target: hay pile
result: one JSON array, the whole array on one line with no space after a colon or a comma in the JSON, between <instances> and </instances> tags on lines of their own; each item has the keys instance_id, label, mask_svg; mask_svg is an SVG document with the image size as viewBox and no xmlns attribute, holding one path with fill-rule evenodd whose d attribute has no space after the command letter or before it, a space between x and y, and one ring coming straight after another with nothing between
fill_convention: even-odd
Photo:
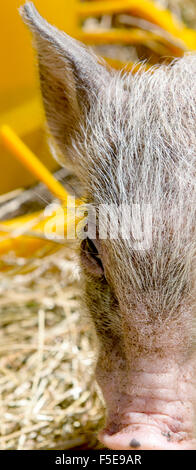
<instances>
[{"instance_id":1,"label":"hay pile","mask_svg":"<svg viewBox=\"0 0 196 470\"><path fill-rule=\"evenodd\" d=\"M36 270L24 276L5 277L1 274L0 283L0 434L0 449L66 449L81 447L96 447L96 431L103 419L103 407L100 395L93 377L95 355L93 334L87 318L81 318L79 301L80 293L79 271L72 246L67 246L54 255L49 256L41 261Z\"/></svg>"},{"instance_id":2,"label":"hay pile","mask_svg":"<svg viewBox=\"0 0 196 470\"><path fill-rule=\"evenodd\" d=\"M81 310L79 299L81 294L80 279L74 246L67 244L57 252L37 261L35 270L24 275L0 274L0 449L44 449L99 448L96 436L97 430L103 424L104 408L102 397L94 379L95 349L95 340L89 320ZM189 0L185 3L180 0L158 0L163 7L169 7L190 26L194 27L196 23L196 6L194 0ZM14 215L16 205L18 214L23 214L22 205L17 202L22 200L26 212L30 194L22 194L14 205L6 206L8 218ZM32 198L30 202L30 210L35 203ZM23 264L24 260L18 260L19 266Z\"/></svg>"}]
</instances>

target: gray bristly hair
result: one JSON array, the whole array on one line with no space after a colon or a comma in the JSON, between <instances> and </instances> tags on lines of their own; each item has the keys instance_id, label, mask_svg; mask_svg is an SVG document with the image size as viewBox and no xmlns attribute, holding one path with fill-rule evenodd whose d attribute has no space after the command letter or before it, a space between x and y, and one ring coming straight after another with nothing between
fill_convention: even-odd
<instances>
[{"instance_id":1,"label":"gray bristly hair","mask_svg":"<svg viewBox=\"0 0 196 470\"><path fill-rule=\"evenodd\" d=\"M119 73L110 78L105 94L101 92L88 113L83 127L82 140L75 143L80 158L81 172L83 183L87 188L88 198L96 204L150 204L152 208L153 223L152 228L153 241L150 249L142 252L133 250L130 243L121 239L105 241L110 253L111 269L108 275L122 296L122 289L127 300L129 292L122 286L130 286L131 294L135 304L141 304L148 298L147 304L152 315L167 311L171 313L181 305L185 297L194 306L194 274L196 241L195 232L196 187L195 182L196 142L196 56L191 54L180 59L174 60L169 66L163 65L135 75ZM85 160L84 155L89 155Z\"/></svg>"}]
</instances>

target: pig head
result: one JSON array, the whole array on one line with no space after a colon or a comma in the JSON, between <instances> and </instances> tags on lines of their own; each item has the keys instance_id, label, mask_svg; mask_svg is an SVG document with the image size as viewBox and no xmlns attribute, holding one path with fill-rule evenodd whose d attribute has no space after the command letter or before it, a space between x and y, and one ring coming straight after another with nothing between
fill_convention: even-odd
<instances>
[{"instance_id":1,"label":"pig head","mask_svg":"<svg viewBox=\"0 0 196 470\"><path fill-rule=\"evenodd\" d=\"M137 75L112 71L83 45L49 24L38 14L32 3L26 3L20 12L33 33L38 59L41 90L49 129L60 151L60 164L71 167L82 185L85 200L96 209L97 215L101 207L101 225L103 229L106 208L136 207L144 217L148 206L150 211L138 243L131 228L124 237L122 231L116 236L100 237L100 224L96 229L96 238L89 235L81 241L80 255L85 303L95 326L99 343L99 353L96 372L98 382L103 392L107 409L107 419L105 429L100 432L100 440L110 449L196 449L196 443L194 427L196 402L195 305L195 258L196 238L195 229L196 187L195 183L196 143L196 56L190 55L175 61L169 66L163 65ZM110 210L111 221L115 227L118 218L114 211Z\"/></svg>"}]
</instances>

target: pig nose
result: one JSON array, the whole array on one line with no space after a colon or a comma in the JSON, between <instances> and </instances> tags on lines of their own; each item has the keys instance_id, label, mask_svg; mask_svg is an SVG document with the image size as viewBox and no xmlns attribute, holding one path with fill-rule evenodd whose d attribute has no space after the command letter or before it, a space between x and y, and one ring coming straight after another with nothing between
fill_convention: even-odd
<instances>
[{"instance_id":1,"label":"pig nose","mask_svg":"<svg viewBox=\"0 0 196 470\"><path fill-rule=\"evenodd\" d=\"M182 434L177 434L170 432L163 432L155 426L141 425L132 425L126 427L119 432L112 434L108 433L108 431L104 430L99 433L99 439L107 448L115 450L175 450L192 450L196 449L196 440L189 440L185 438Z\"/></svg>"}]
</instances>

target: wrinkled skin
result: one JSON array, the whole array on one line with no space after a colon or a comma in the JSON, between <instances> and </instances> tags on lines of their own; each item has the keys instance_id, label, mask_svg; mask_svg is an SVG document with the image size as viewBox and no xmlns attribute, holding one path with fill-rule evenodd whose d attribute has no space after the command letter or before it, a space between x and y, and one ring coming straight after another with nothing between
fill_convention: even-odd
<instances>
[{"instance_id":1,"label":"wrinkled skin","mask_svg":"<svg viewBox=\"0 0 196 470\"><path fill-rule=\"evenodd\" d=\"M86 301L93 315L96 329L100 339L100 353L96 371L97 379L102 390L107 406L107 420L105 429L99 435L99 439L110 449L150 449L154 450L175 449L195 449L194 431L195 413L195 357L191 352L190 355L176 346L170 350L169 335L173 338L172 330L161 333L163 346L159 348L159 341L148 348L148 339L141 338L140 344L140 330L133 331L135 327L135 313L130 319L130 309L128 312L130 325L126 324L126 316L124 321L121 317L118 303L114 302L114 295L102 277L95 287L87 274L86 279ZM155 339L158 334L158 326L154 324ZM170 320L170 329L173 324Z\"/></svg>"},{"instance_id":2,"label":"wrinkled skin","mask_svg":"<svg viewBox=\"0 0 196 470\"><path fill-rule=\"evenodd\" d=\"M39 16L32 4L28 2L21 11L25 21L33 32L39 60L40 82L48 125L58 147L61 164L71 166L82 185L85 198L98 211L101 204L149 204L152 211L152 219L148 221L142 233L143 249L133 242L134 234L124 240L121 233L117 238L101 238L98 226L96 239L81 243L81 268L83 279L85 303L95 326L99 343L99 357L96 370L97 380L103 392L107 409L106 428L100 432L100 440L110 449L196 449L195 426L196 391L195 316L195 209L196 205L195 172L196 138L195 116L196 104L196 56L188 56L172 64L134 77L130 74L124 77L109 69L82 45L50 25ZM149 226L151 233L150 243L147 239Z\"/></svg>"}]
</instances>

